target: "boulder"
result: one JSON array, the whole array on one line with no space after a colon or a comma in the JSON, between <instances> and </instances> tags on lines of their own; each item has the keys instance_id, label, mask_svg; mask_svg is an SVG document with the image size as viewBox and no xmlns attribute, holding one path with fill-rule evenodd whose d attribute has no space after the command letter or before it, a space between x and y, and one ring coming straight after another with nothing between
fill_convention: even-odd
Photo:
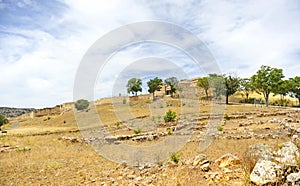
<instances>
[{"instance_id":1,"label":"boulder","mask_svg":"<svg viewBox=\"0 0 300 186\"><path fill-rule=\"evenodd\" d=\"M277 151L275 160L281 163L286 164L297 164L298 161L300 156L298 148L294 143L289 141L290 142L287 142L283 143L279 150Z\"/></svg>"},{"instance_id":2,"label":"boulder","mask_svg":"<svg viewBox=\"0 0 300 186\"><path fill-rule=\"evenodd\" d=\"M260 143L256 144L250 147L246 154L249 158L258 160L262 159L263 160L272 160L274 155L273 154L272 150L269 146L262 144L258 144Z\"/></svg>"},{"instance_id":3,"label":"boulder","mask_svg":"<svg viewBox=\"0 0 300 186\"><path fill-rule=\"evenodd\" d=\"M221 157L215 161L215 164L220 167L225 167L234 165L241 164L241 160L236 156L229 153L230 154L226 154Z\"/></svg>"},{"instance_id":4,"label":"boulder","mask_svg":"<svg viewBox=\"0 0 300 186\"><path fill-rule=\"evenodd\" d=\"M250 181L258 185L262 185L266 184L275 183L277 180L277 173L276 173L280 167L274 163L270 161L266 160L261 160L257 162L253 170L250 175Z\"/></svg>"},{"instance_id":5,"label":"boulder","mask_svg":"<svg viewBox=\"0 0 300 186\"><path fill-rule=\"evenodd\" d=\"M294 185L292 186L296 185L300 185L300 172L296 173L292 173L287 176L287 183L290 185Z\"/></svg>"}]
</instances>

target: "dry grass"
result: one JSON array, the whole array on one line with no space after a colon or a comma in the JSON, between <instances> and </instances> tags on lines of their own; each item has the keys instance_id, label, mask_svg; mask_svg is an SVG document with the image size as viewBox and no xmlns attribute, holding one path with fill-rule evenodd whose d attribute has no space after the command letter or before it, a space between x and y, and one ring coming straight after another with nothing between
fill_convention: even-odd
<instances>
[{"instance_id":1,"label":"dry grass","mask_svg":"<svg viewBox=\"0 0 300 186\"><path fill-rule=\"evenodd\" d=\"M1 145L5 144L23 146L31 147L31 151L19 152L13 152L15 151L0 154L0 168L1 176L0 174L1 185L41 185L39 184L48 185L74 185L90 183L93 179L101 177L101 172L113 166L114 164L98 155L89 145L77 143L78 144L70 144L57 140L62 135L52 134L51 135L39 136L26 136L22 137L12 136L7 136L1 139Z\"/></svg>"},{"instance_id":2,"label":"dry grass","mask_svg":"<svg viewBox=\"0 0 300 186\"><path fill-rule=\"evenodd\" d=\"M80 133L75 131L78 129L73 112L57 116L51 116L51 119L44 121L44 117L24 120L19 122L19 124L13 128L15 121L4 127L9 130L9 134L0 136L0 146L5 145L25 147L30 147L31 151L18 152L12 151L10 152L0 153L0 185L100 185L101 178L106 177L109 172L111 177L117 178L121 174L117 171L110 172L116 169L116 164L102 157L88 145L84 143L68 143L57 139L63 136L73 136L78 138L82 137ZM198 168L192 169L182 164L182 160L188 160L193 158L200 153L206 154L209 160L213 161L226 153L232 153L243 159L246 164L237 166L235 170L240 170L240 178L234 178L230 181L220 183L220 185L240 185L247 182L247 175L242 175L243 169L248 174L253 168L255 159L244 155L250 145L258 143L264 143L269 145L274 148L288 139L269 140L247 139L240 140L226 139L222 139L215 140L205 151L199 151L199 142L193 142L187 143L181 151L178 165L168 167L162 172L156 175L157 185L216 185L212 182L208 183L204 177L205 173ZM116 128L115 123L122 120L116 116L114 107L110 104L110 100L106 99L97 106L97 110L101 118L102 122L113 130ZM251 105L230 105L226 107L226 113L230 115L242 112L270 112L270 108L256 108ZM129 108L133 118L148 116L152 113L145 100L136 103ZM207 103L201 103L199 112L194 113L195 117L201 114L208 114L213 106ZM173 101L170 107L155 108L158 112L163 113L168 109L181 113L181 108L177 106L178 103ZM229 130L238 126L240 120L229 120L223 130ZM186 106L184 110L188 113L195 111L195 108ZM259 127L275 127L268 123ZM120 111L124 111L125 107L119 106ZM273 107L271 111L277 111ZM212 171L221 171L217 169ZM204 125L207 121L202 122ZM118 127L126 127L121 125ZM135 174L139 174L137 170Z\"/></svg>"}]
</instances>

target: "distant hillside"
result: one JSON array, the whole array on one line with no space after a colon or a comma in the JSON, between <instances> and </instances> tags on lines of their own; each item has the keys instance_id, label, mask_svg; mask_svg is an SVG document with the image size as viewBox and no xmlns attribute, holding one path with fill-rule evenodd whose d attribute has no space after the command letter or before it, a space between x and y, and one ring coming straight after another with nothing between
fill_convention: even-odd
<instances>
[{"instance_id":1,"label":"distant hillside","mask_svg":"<svg viewBox=\"0 0 300 186\"><path fill-rule=\"evenodd\" d=\"M16 117L21 115L35 110L36 109L30 108L16 108L4 107L0 107L0 114L5 116L9 118Z\"/></svg>"}]
</instances>

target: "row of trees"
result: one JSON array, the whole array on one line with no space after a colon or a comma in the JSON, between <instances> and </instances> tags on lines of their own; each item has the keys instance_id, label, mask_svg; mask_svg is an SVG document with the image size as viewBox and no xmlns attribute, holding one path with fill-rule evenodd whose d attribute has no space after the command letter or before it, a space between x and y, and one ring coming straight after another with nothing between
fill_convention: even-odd
<instances>
[{"instance_id":1,"label":"row of trees","mask_svg":"<svg viewBox=\"0 0 300 186\"><path fill-rule=\"evenodd\" d=\"M283 70L278 68L274 68L267 66L263 65L254 75L249 78L240 78L233 75L226 75L210 74L206 77L202 77L198 79L197 85L202 88L203 88L207 99L209 98L209 89L213 89L215 98L221 98L222 94L226 99L226 105L229 101L229 96L233 95L236 91L243 91L246 96L246 102L248 102L250 92L256 92L264 96L265 102L268 107L269 101L269 97L271 93L276 95L280 95L282 100L283 100L285 96L289 95L298 99L300 107L300 77L296 76L296 77L284 80ZM137 78L131 78L127 84L127 92L132 94L136 96L138 92L142 92L142 80ZM153 78L155 79L151 79L147 82L148 88L148 92L152 94L154 99L154 92L161 90L163 84L163 80L157 77ZM170 86L170 94L172 95L176 92L178 81L176 77L171 77L164 80L165 85Z\"/></svg>"},{"instance_id":2,"label":"row of trees","mask_svg":"<svg viewBox=\"0 0 300 186\"><path fill-rule=\"evenodd\" d=\"M132 94L136 96L138 92L142 92L142 80L138 78L131 78L130 80L129 78L127 85L126 84L127 90L127 92ZM153 78L155 79L151 79L147 82L148 88L148 92L152 94L154 99L154 92L156 91L160 91L163 85L163 80L157 77ZM170 94L171 94L175 93L177 88L176 88L178 81L176 77L171 77L164 80L165 85L170 86Z\"/></svg>"},{"instance_id":3,"label":"row of trees","mask_svg":"<svg viewBox=\"0 0 300 186\"><path fill-rule=\"evenodd\" d=\"M274 68L267 66L263 65L254 75L249 78L240 78L235 76L229 75L223 75L211 74L207 77L203 77L198 79L198 86L204 89L207 98L209 97L208 92L209 88L213 88L215 93L215 97L218 98L222 95L225 95L226 99L226 104L228 104L228 97L233 94L237 91L240 90L244 92L246 96L246 101L248 101L249 96L250 92L256 92L263 95L267 106L268 106L269 102L269 97L272 92L276 95L280 95L283 100L285 96L289 95L298 99L300 107L300 77L296 76L296 77L284 80L283 69Z\"/></svg>"}]
</instances>

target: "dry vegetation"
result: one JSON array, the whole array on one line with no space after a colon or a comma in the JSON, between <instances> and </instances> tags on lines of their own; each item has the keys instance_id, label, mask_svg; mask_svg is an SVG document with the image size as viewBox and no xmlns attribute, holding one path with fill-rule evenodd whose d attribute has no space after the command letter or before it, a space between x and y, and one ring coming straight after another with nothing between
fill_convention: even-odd
<instances>
[{"instance_id":1,"label":"dry vegetation","mask_svg":"<svg viewBox=\"0 0 300 186\"><path fill-rule=\"evenodd\" d=\"M259 133L271 133L279 129L277 124L268 122L276 116L269 116L257 117L257 114L279 112L294 112L296 111L283 108L277 108L253 107L253 105L231 105L226 107L226 113L230 116L248 113L246 117L253 117L253 121L261 120L262 124L243 127L239 127L240 122L241 123L248 119L231 119L227 121L219 135L222 136L214 141L208 148L203 151L199 150L198 132L192 138L180 152L179 164L173 164L167 161L159 162L155 169L150 169L149 173L145 173L136 167L123 168L99 155L92 147L85 143L74 143L58 140L63 136L74 137L78 139L82 138L81 134L77 127L76 121L72 112L66 113L62 115L52 116L49 120L45 117L36 118L19 121L11 120L10 124L3 127L8 130L8 134L0 134L0 147L5 146L20 146L19 150L13 150L5 152L0 152L0 185L104 185L116 185L116 181L120 185L134 184L137 180L130 180L129 176L125 178L122 174L123 171L129 171L137 177L140 176L142 180L152 178L152 185L214 185L218 184L223 185L243 185L247 182L252 159L245 159L247 164L236 165L233 169L230 179L224 178L224 180L217 183L203 178L206 173L195 167L189 167L186 162L192 159L200 153L206 154L209 160L214 160L227 153L231 153L243 160L245 153L250 145L258 143L262 143L267 144L274 148L278 148L278 144L291 139L287 136L282 136L275 139L268 138L264 139L230 139L225 137L231 135L230 131L238 132L251 129L253 131ZM114 113L114 108L108 99L103 101L97 110L103 122L111 132L117 129L122 129L127 127L122 124L116 126L116 122L122 122ZM150 112L146 98L136 102L131 101L130 111L133 117L142 117L149 116ZM189 113L189 118L193 119L209 113L212 106L207 102L202 102L199 113ZM179 102L169 99L166 104L157 108L164 112L168 109L174 110L180 114ZM207 124L207 119L198 122L197 126L203 126ZM279 120L290 116L287 115L278 115ZM127 130L122 133L133 134L133 130ZM222 171L217 167L212 167L213 171ZM114 134L122 134L116 130ZM25 150L24 146L29 148L32 150ZM137 146L140 142L135 142ZM187 113L189 108L187 105ZM170 166L163 166L170 164Z\"/></svg>"}]
</instances>

